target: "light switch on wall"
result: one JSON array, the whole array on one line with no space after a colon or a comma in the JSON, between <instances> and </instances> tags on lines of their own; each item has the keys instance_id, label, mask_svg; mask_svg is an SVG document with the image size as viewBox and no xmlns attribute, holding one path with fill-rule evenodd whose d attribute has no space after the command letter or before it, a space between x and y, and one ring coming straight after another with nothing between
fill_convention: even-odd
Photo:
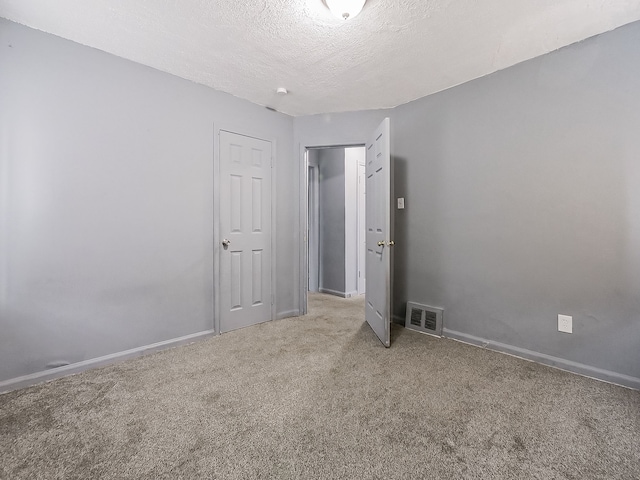
<instances>
[{"instance_id":1,"label":"light switch on wall","mask_svg":"<svg viewBox=\"0 0 640 480\"><path fill-rule=\"evenodd\" d=\"M397 199L397 208L400 209L404 209L405 207L404 198L402 197L398 198Z\"/></svg>"}]
</instances>

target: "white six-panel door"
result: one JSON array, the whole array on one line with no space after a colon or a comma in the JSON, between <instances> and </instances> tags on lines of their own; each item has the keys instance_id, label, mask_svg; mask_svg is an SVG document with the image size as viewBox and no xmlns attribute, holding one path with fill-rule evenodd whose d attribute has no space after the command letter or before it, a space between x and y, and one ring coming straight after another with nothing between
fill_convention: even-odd
<instances>
[{"instance_id":1,"label":"white six-panel door","mask_svg":"<svg viewBox=\"0 0 640 480\"><path fill-rule=\"evenodd\" d=\"M272 299L271 276L272 267L271 248L271 174L271 142L233 133L220 131L220 240L220 333L271 320L272 316Z\"/></svg>"},{"instance_id":2,"label":"white six-panel door","mask_svg":"<svg viewBox=\"0 0 640 480\"><path fill-rule=\"evenodd\" d=\"M391 212L390 139L390 123L387 117L376 130L366 145L366 274L365 315L366 320L384 345L390 347L391 285L391 259L393 243L392 237Z\"/></svg>"}]
</instances>

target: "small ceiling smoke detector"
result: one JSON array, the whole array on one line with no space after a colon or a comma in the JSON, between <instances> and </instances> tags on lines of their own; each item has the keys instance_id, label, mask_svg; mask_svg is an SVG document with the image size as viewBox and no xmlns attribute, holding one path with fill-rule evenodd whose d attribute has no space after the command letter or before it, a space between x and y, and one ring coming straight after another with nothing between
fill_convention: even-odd
<instances>
[{"instance_id":1,"label":"small ceiling smoke detector","mask_svg":"<svg viewBox=\"0 0 640 480\"><path fill-rule=\"evenodd\" d=\"M355 17L361 12L366 0L325 0L326 5L333 14L335 16L346 21Z\"/></svg>"},{"instance_id":2,"label":"small ceiling smoke detector","mask_svg":"<svg viewBox=\"0 0 640 480\"><path fill-rule=\"evenodd\" d=\"M283 87L279 87L278 89L277 87L276 93L280 95L286 95L288 93L287 89Z\"/></svg>"}]
</instances>

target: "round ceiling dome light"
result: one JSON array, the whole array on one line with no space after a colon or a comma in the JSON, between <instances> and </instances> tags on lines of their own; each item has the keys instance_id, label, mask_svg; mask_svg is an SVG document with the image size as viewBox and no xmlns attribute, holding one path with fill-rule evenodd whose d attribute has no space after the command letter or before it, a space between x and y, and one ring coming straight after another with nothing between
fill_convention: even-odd
<instances>
[{"instance_id":1,"label":"round ceiling dome light","mask_svg":"<svg viewBox=\"0 0 640 480\"><path fill-rule=\"evenodd\" d=\"M334 16L343 20L348 20L353 18L361 12L366 0L325 0L327 6Z\"/></svg>"}]
</instances>

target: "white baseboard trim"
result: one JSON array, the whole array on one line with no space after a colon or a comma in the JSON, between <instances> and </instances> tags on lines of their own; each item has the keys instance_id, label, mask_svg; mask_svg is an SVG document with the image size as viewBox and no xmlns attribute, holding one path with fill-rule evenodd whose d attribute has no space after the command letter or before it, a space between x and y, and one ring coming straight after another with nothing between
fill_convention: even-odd
<instances>
[{"instance_id":1,"label":"white baseboard trim","mask_svg":"<svg viewBox=\"0 0 640 480\"><path fill-rule=\"evenodd\" d=\"M346 298L346 293L330 289L323 288L319 288L319 292L322 293L328 294L341 297L344 298Z\"/></svg>"},{"instance_id":2,"label":"white baseboard trim","mask_svg":"<svg viewBox=\"0 0 640 480\"><path fill-rule=\"evenodd\" d=\"M403 326L406 324L406 319L403 317L394 314L392 317L392 322Z\"/></svg>"},{"instance_id":3,"label":"white baseboard trim","mask_svg":"<svg viewBox=\"0 0 640 480\"><path fill-rule=\"evenodd\" d=\"M147 345L128 350L107 355L27 375L7 380L0 382L0 393L5 393L14 390L31 386L56 379L62 377L82 372L86 370L115 363L145 355L169 348L192 343L199 340L215 335L213 330L205 331Z\"/></svg>"},{"instance_id":4,"label":"white baseboard trim","mask_svg":"<svg viewBox=\"0 0 640 480\"><path fill-rule=\"evenodd\" d=\"M452 339L483 348L511 355L528 360L584 376L633 389L640 390L640 378L629 376L549 355L514 346L478 337L464 333L443 328L443 336Z\"/></svg>"},{"instance_id":5,"label":"white baseboard trim","mask_svg":"<svg viewBox=\"0 0 640 480\"><path fill-rule=\"evenodd\" d=\"M300 311L298 310L288 310L290 311L286 311L277 313L276 318L278 320L286 318L295 317L300 316Z\"/></svg>"},{"instance_id":6,"label":"white baseboard trim","mask_svg":"<svg viewBox=\"0 0 640 480\"><path fill-rule=\"evenodd\" d=\"M358 292L355 290L348 292L345 293L345 298L350 298L358 296Z\"/></svg>"}]
</instances>

